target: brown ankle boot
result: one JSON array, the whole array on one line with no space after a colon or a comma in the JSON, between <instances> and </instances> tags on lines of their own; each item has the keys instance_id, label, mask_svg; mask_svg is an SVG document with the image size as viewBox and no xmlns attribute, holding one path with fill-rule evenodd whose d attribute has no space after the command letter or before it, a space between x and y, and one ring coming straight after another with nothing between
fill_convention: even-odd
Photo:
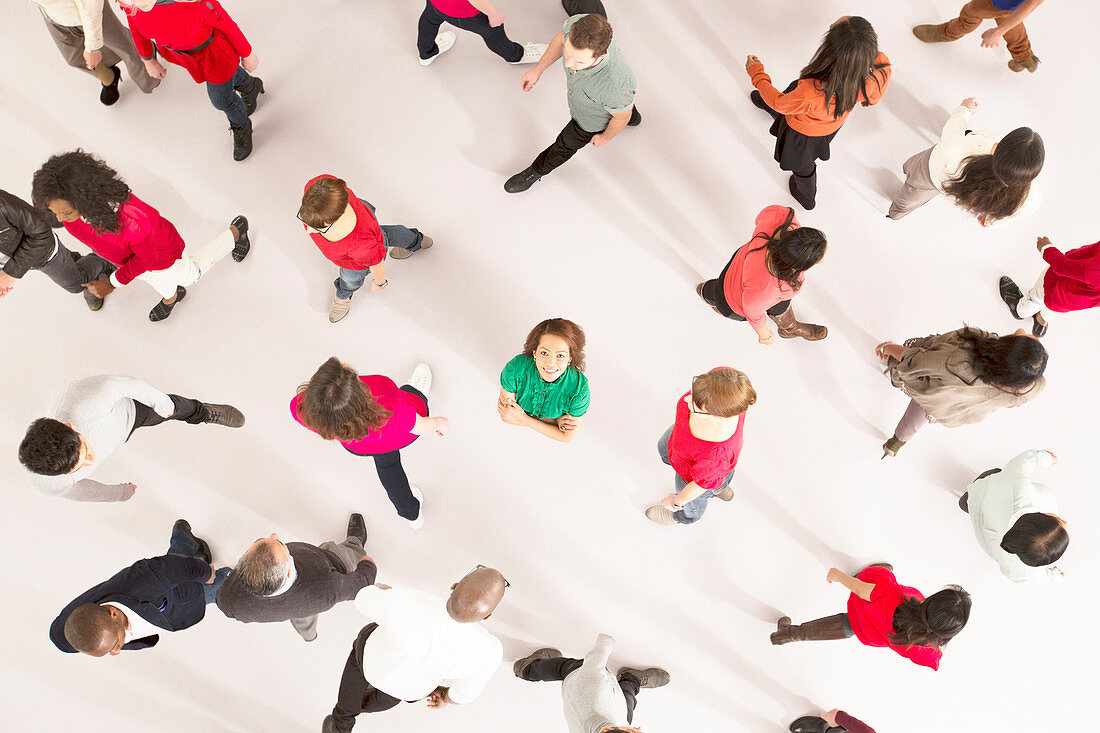
<instances>
[{"instance_id":1,"label":"brown ankle boot","mask_svg":"<svg viewBox=\"0 0 1100 733\"><path fill-rule=\"evenodd\" d=\"M797 320L793 312L793 306L789 306L780 316L769 316L778 328L778 335L785 339L800 337L809 341L816 341L826 338L828 331L826 327L822 325L802 323Z\"/></svg>"},{"instance_id":2,"label":"brown ankle boot","mask_svg":"<svg viewBox=\"0 0 1100 733\"><path fill-rule=\"evenodd\" d=\"M772 645L780 645L795 641L834 640L850 638L853 634L845 613L841 613L807 622L800 625L792 625L790 617L782 617L777 623L777 631L770 636Z\"/></svg>"}]
</instances>

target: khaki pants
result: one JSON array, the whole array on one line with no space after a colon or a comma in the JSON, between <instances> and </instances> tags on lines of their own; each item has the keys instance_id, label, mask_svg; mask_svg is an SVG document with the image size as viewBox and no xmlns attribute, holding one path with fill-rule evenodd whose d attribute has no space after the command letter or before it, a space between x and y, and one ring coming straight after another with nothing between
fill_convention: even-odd
<instances>
[{"instance_id":1,"label":"khaki pants","mask_svg":"<svg viewBox=\"0 0 1100 733\"><path fill-rule=\"evenodd\" d=\"M124 61L130 78L143 92L150 93L159 85L160 81L149 76L145 69L144 64L137 52L128 29L122 25L109 6L104 0L102 27L104 42L102 50L102 66L109 67ZM51 36L65 60L69 65L99 78L99 74L86 68L83 54L85 50L85 34L80 26L71 27L58 25L51 20L43 12L43 18Z\"/></svg>"},{"instance_id":2,"label":"khaki pants","mask_svg":"<svg viewBox=\"0 0 1100 733\"><path fill-rule=\"evenodd\" d=\"M994 20L998 26L1002 25L1005 18L1016 11L1007 11L996 8L990 0L971 0L961 9L959 17L940 26L947 41L955 41L977 29L984 20ZM1014 60L1030 59L1033 54L1025 26L1021 23L1006 32L1004 38L1007 47Z\"/></svg>"},{"instance_id":3,"label":"khaki pants","mask_svg":"<svg viewBox=\"0 0 1100 733\"><path fill-rule=\"evenodd\" d=\"M892 219L900 219L939 195L940 191L935 186L931 179L929 162L933 148L929 148L909 158L903 165L903 171L906 175L906 180L901 190L894 198L891 204L888 215Z\"/></svg>"}]
</instances>

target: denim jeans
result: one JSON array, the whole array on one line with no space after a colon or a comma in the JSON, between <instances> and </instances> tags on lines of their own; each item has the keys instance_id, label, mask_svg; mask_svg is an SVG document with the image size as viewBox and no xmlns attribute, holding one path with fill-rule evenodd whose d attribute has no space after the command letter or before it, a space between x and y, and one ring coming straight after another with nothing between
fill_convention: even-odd
<instances>
[{"instance_id":1,"label":"denim jeans","mask_svg":"<svg viewBox=\"0 0 1100 733\"><path fill-rule=\"evenodd\" d=\"M192 534L188 532L178 531L173 531L167 554L176 554L188 557L197 557L199 546ZM226 566L216 570L214 582L203 586L205 604L209 605L215 603L216 593L232 569Z\"/></svg>"},{"instance_id":2,"label":"denim jeans","mask_svg":"<svg viewBox=\"0 0 1100 733\"><path fill-rule=\"evenodd\" d=\"M695 499L687 503L682 510L675 511L673 517L678 523L689 524L698 521L706 511L708 500L727 487L733 478L735 471L731 471L725 478L719 488L705 491ZM658 452L663 462L667 465L671 465L668 455L668 445L673 429L671 425L658 442ZM682 491L688 484L678 473L674 473L676 492Z\"/></svg>"},{"instance_id":3,"label":"denim jeans","mask_svg":"<svg viewBox=\"0 0 1100 733\"><path fill-rule=\"evenodd\" d=\"M242 67L238 67L232 78L228 81L221 84L206 83L208 95L214 107L225 112L231 126L235 128L242 128L248 125L248 115L244 102L237 90L251 81L251 77Z\"/></svg>"},{"instance_id":4,"label":"denim jeans","mask_svg":"<svg viewBox=\"0 0 1100 733\"><path fill-rule=\"evenodd\" d=\"M384 246L388 249L394 247L411 251L419 251L424 236L415 228L411 229L402 225L379 225L382 232ZM338 277L334 282L337 298L344 299L350 298L354 292L361 288L370 272L370 267L363 270L353 270L340 268ZM376 210L374 206L365 200L359 199L374 215Z\"/></svg>"}]
</instances>

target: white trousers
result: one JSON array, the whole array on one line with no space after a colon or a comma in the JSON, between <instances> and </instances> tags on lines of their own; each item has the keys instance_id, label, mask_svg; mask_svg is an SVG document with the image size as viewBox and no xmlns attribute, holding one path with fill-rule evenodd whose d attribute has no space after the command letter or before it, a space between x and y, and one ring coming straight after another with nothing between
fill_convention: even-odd
<instances>
[{"instance_id":1,"label":"white trousers","mask_svg":"<svg viewBox=\"0 0 1100 733\"><path fill-rule=\"evenodd\" d=\"M176 296L178 286L187 286L193 284L212 267L232 251L235 243L232 231L227 229L210 242L189 254L185 252L181 258L165 269L145 272L136 278L148 284L164 299L170 299Z\"/></svg>"},{"instance_id":2,"label":"white trousers","mask_svg":"<svg viewBox=\"0 0 1100 733\"><path fill-rule=\"evenodd\" d=\"M1044 281L1046 270L1044 270L1033 287L1028 291L1024 293L1023 297L1017 305L1017 314L1022 318L1030 317L1041 312L1042 317L1045 321L1049 321L1050 312L1045 306L1045 299Z\"/></svg>"}]
</instances>

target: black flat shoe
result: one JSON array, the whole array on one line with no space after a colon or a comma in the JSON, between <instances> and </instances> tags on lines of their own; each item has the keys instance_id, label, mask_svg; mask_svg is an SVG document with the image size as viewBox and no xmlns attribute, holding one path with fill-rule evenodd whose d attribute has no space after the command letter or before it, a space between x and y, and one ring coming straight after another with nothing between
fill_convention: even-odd
<instances>
[{"instance_id":1,"label":"black flat shoe","mask_svg":"<svg viewBox=\"0 0 1100 733\"><path fill-rule=\"evenodd\" d=\"M248 237L248 231L249 225L245 215L237 215L231 222L231 226L236 228L238 232L238 237L235 241L234 249L231 254L235 262L242 262L250 251L250 241Z\"/></svg>"},{"instance_id":2,"label":"black flat shoe","mask_svg":"<svg viewBox=\"0 0 1100 733\"><path fill-rule=\"evenodd\" d=\"M154 322L165 320L170 316L172 311L186 296L186 292L185 288L181 286L177 286L176 300L171 304L167 304L162 300L156 304L149 314L150 320Z\"/></svg>"},{"instance_id":3,"label":"black flat shoe","mask_svg":"<svg viewBox=\"0 0 1100 733\"><path fill-rule=\"evenodd\" d=\"M828 727L824 719L815 715L807 715L795 720L789 727L790 733L825 733Z\"/></svg>"},{"instance_id":4,"label":"black flat shoe","mask_svg":"<svg viewBox=\"0 0 1100 733\"><path fill-rule=\"evenodd\" d=\"M103 87L100 94L100 100L103 105L110 106L116 103L120 97L118 88L121 77L120 69L116 66L110 67L114 75L114 79L112 83Z\"/></svg>"},{"instance_id":5,"label":"black flat shoe","mask_svg":"<svg viewBox=\"0 0 1100 733\"><path fill-rule=\"evenodd\" d=\"M1023 293L1014 281L1009 276L1002 276L999 281L999 292L1001 299L1005 302L1014 318L1021 321L1022 319L1017 310L1019 301L1023 298Z\"/></svg>"},{"instance_id":6,"label":"black flat shoe","mask_svg":"<svg viewBox=\"0 0 1100 733\"><path fill-rule=\"evenodd\" d=\"M531 166L514 175L507 180L504 186L506 192L513 193L517 193L527 191L536 182L541 179L541 175L536 172Z\"/></svg>"},{"instance_id":7,"label":"black flat shoe","mask_svg":"<svg viewBox=\"0 0 1100 733\"><path fill-rule=\"evenodd\" d=\"M1049 324L1040 322L1037 316L1032 316L1033 323L1032 334L1039 339L1047 333Z\"/></svg>"}]
</instances>

